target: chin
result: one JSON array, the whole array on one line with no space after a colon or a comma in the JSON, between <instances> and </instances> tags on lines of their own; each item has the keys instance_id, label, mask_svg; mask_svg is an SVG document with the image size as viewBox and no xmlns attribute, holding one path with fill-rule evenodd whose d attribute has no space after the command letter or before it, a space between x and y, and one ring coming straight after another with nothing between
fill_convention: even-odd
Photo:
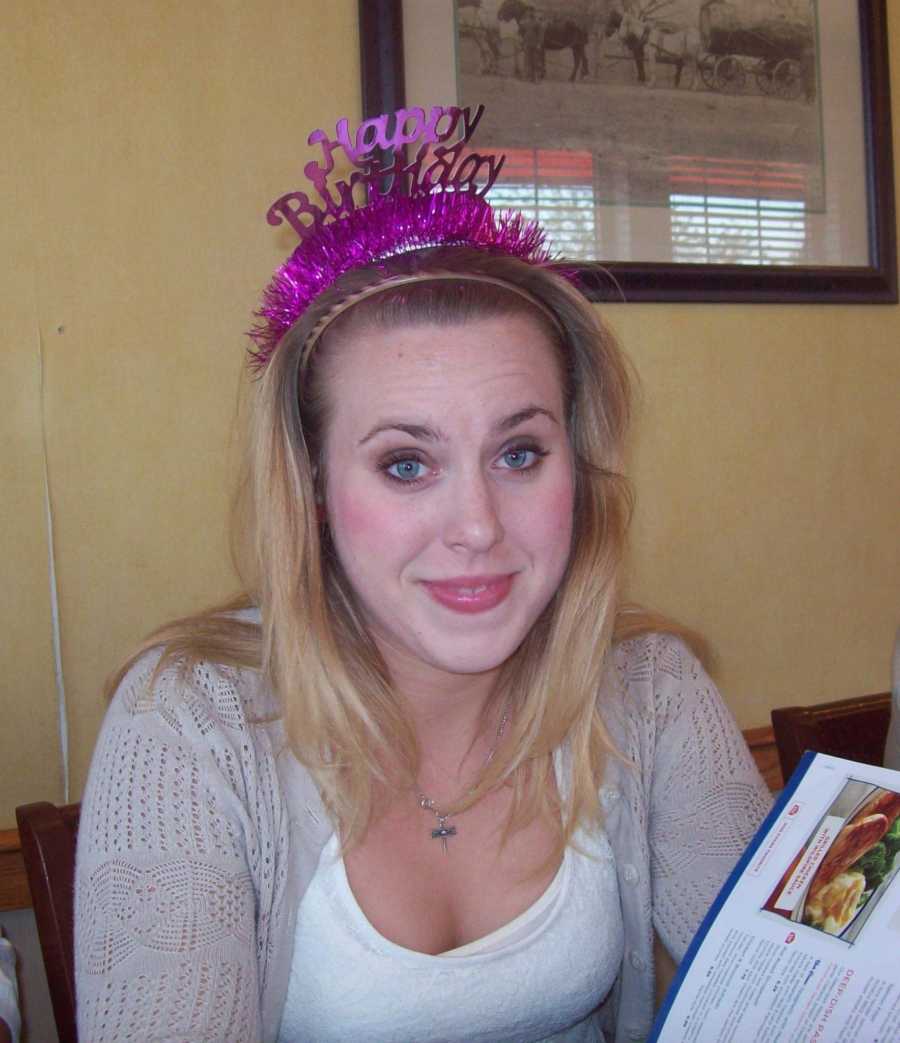
<instances>
[{"instance_id":1,"label":"chin","mask_svg":"<svg viewBox=\"0 0 900 1043\"><path fill-rule=\"evenodd\" d=\"M515 654L527 635L527 631L512 641L498 642L495 638L482 645L482 641L473 641L470 645L462 638L455 640L452 647L440 647L422 648L417 655L433 667L447 672L463 675L474 675L488 673L499 669Z\"/></svg>"},{"instance_id":2,"label":"chin","mask_svg":"<svg viewBox=\"0 0 900 1043\"><path fill-rule=\"evenodd\" d=\"M459 676L471 676L490 673L499 669L516 653L541 618L548 605L543 604L538 612L534 603L527 612L512 612L504 619L489 613L479 616L453 614L431 608L427 620L419 613L418 626L398 627L396 617L389 626L375 624L370 631L378 644L390 669L392 661L396 664L405 663L405 670L417 663L426 669Z\"/></svg>"}]
</instances>

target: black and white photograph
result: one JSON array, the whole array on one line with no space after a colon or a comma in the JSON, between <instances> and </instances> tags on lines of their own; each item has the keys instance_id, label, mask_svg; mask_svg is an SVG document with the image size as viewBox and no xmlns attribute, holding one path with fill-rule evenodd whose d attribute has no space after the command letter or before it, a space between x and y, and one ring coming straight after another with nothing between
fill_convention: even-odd
<instances>
[{"instance_id":1,"label":"black and white photograph","mask_svg":"<svg viewBox=\"0 0 900 1043\"><path fill-rule=\"evenodd\" d=\"M892 205L892 187L880 174L890 134L890 114L882 104L884 39L879 12L865 4L785 0L403 0L401 48L406 102L427 105L450 96L461 106L486 107L479 129L480 149L506 155L503 173L491 192L493 203L516 208L544 223L559 257L613 274L632 299L830 300L840 291L852 299L880 299L890 261L883 230ZM367 46L384 52L385 35Z\"/></svg>"},{"instance_id":2,"label":"black and white photograph","mask_svg":"<svg viewBox=\"0 0 900 1043\"><path fill-rule=\"evenodd\" d=\"M675 260L792 264L804 251L804 213L825 210L821 114L817 85L817 7L807 0L457 0L456 17L459 92L462 104L485 104L484 137L507 154L507 191L516 203L515 184L534 184L532 206L555 213L566 255L590 258L595 249L594 203L670 209ZM543 148L534 148L535 128Z\"/></svg>"}]
</instances>

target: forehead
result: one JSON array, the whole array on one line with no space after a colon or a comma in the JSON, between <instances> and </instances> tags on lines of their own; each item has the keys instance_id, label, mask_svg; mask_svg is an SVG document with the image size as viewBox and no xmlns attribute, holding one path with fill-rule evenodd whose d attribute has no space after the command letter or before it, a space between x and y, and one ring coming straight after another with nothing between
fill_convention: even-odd
<instances>
[{"instance_id":1,"label":"forehead","mask_svg":"<svg viewBox=\"0 0 900 1043\"><path fill-rule=\"evenodd\" d=\"M325 392L332 421L367 422L378 412L435 413L447 412L466 417L506 412L530 404L553 410L561 421L563 393L558 352L539 323L523 314L471 320L452 325L419 323L389 327L367 325L351 329L328 344L322 364Z\"/></svg>"}]
</instances>

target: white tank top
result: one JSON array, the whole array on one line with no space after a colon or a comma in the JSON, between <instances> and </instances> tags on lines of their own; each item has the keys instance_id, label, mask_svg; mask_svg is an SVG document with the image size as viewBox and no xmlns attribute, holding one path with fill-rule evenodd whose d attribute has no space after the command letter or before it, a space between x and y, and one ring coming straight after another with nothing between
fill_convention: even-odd
<instances>
[{"instance_id":1,"label":"white tank top","mask_svg":"<svg viewBox=\"0 0 900 1043\"><path fill-rule=\"evenodd\" d=\"M542 896L515 920L473 943L437 956L406 949L382 937L367 920L350 888L336 835L327 845L298 911L295 944L286 1003L278 1043L567 1043L602 1043L604 1037L594 1013L618 975L624 948L624 936L613 855L604 832L594 836L577 835L578 850L567 846L560 869Z\"/></svg>"}]
</instances>

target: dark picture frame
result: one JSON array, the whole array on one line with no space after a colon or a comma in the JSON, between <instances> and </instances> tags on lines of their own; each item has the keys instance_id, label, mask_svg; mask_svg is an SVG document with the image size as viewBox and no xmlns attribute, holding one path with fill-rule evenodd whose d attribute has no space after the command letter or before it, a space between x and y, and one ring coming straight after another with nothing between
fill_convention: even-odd
<instances>
[{"instance_id":1,"label":"dark picture frame","mask_svg":"<svg viewBox=\"0 0 900 1043\"><path fill-rule=\"evenodd\" d=\"M839 303L896 303L898 299L897 250L886 0L857 0L861 53L867 217L870 264L862 266L774 266L616 261L600 264L576 262L585 290L592 299L655 302ZM359 15L363 117L370 118L406 105L402 0L359 0Z\"/></svg>"}]
</instances>

